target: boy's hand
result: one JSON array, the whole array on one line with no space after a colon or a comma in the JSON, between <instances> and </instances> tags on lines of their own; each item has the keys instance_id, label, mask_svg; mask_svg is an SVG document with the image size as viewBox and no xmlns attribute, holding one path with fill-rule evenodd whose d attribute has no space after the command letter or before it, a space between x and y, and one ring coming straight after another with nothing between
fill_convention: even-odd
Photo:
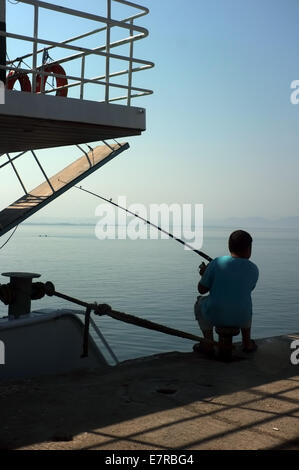
<instances>
[{"instance_id":1,"label":"boy's hand","mask_svg":"<svg viewBox=\"0 0 299 470\"><path fill-rule=\"evenodd\" d=\"M207 268L207 265L203 262L199 267L199 274L202 276Z\"/></svg>"}]
</instances>

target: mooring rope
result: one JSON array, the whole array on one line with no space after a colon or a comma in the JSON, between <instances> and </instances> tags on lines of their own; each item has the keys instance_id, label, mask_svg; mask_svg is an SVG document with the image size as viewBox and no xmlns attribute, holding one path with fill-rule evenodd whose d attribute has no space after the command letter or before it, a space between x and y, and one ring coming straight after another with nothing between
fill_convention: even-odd
<instances>
[{"instance_id":1,"label":"mooring rope","mask_svg":"<svg viewBox=\"0 0 299 470\"><path fill-rule=\"evenodd\" d=\"M202 337L176 329L129 314L113 310L110 305L106 304L88 303L70 296L56 291L53 282L48 282L44 283L40 282L32 283L31 299L35 300L43 298L45 295L58 297L85 308L85 319L83 339L83 349L81 357L88 357L89 332L89 328L92 310L97 315L102 316L106 315L119 321L140 327L160 332L169 335L174 336L209 345L219 346L219 343L215 341L206 339ZM6 285L0 285L0 300L9 306L13 301L14 297L14 292L10 283Z\"/></svg>"},{"instance_id":2,"label":"mooring rope","mask_svg":"<svg viewBox=\"0 0 299 470\"><path fill-rule=\"evenodd\" d=\"M214 341L207 340L203 338L196 335L172 328L138 317L126 313L113 310L107 310L105 305L104 313L101 313L101 308L98 313L95 309L95 314L102 316L103 315L107 315L117 320L137 326L175 336L194 341L202 342L217 345L218 343Z\"/></svg>"},{"instance_id":3,"label":"mooring rope","mask_svg":"<svg viewBox=\"0 0 299 470\"><path fill-rule=\"evenodd\" d=\"M108 304L99 304L95 303L91 304L67 295L56 291L52 282L47 282L43 285L45 294L49 296L55 296L71 302L94 311L95 314L101 316L106 315L123 322L164 333L170 335L175 336L194 341L207 343L217 345L218 343L214 341L208 340L202 337L169 327L138 317L126 313L113 310ZM35 283L40 286L43 283Z\"/></svg>"}]
</instances>

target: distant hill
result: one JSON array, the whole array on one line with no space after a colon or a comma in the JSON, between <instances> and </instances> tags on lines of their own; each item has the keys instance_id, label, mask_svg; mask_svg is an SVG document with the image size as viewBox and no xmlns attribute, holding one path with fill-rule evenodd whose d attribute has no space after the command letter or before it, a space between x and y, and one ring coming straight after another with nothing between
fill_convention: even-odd
<instances>
[{"instance_id":1,"label":"distant hill","mask_svg":"<svg viewBox=\"0 0 299 470\"><path fill-rule=\"evenodd\" d=\"M76 217L36 217L38 218L33 217L29 219L27 219L24 223L24 224L33 225L95 225L97 221L96 217L92 218Z\"/></svg>"},{"instance_id":2,"label":"distant hill","mask_svg":"<svg viewBox=\"0 0 299 470\"><path fill-rule=\"evenodd\" d=\"M274 228L299 228L299 216L290 216L288 217L283 217L275 219L269 219L261 217L235 217L219 219L205 219L205 225L225 226L234 227L256 227L267 228L265 227Z\"/></svg>"}]
</instances>

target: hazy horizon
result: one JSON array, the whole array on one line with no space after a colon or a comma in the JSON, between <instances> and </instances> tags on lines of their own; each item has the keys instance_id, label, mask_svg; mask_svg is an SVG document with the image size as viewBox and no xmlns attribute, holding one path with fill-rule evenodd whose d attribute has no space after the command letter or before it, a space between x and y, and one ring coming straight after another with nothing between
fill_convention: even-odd
<instances>
[{"instance_id":1,"label":"hazy horizon","mask_svg":"<svg viewBox=\"0 0 299 470\"><path fill-rule=\"evenodd\" d=\"M211 226L215 225L220 226L235 226L239 224L255 227L265 228L267 227L278 228L282 227L289 228L299 228L299 216L292 216L272 218L268 218L256 216L257 217L243 217L209 218L204 219L204 226ZM38 225L57 224L64 225L62 224L71 225L95 225L98 221L98 216L90 217L75 216L69 217L62 216L58 217L44 216L45 217L38 216L34 216L23 222L23 224ZM134 216L129 216L128 219L129 220ZM113 222L108 225L114 226ZM123 225L121 224L115 223L115 225Z\"/></svg>"}]
</instances>

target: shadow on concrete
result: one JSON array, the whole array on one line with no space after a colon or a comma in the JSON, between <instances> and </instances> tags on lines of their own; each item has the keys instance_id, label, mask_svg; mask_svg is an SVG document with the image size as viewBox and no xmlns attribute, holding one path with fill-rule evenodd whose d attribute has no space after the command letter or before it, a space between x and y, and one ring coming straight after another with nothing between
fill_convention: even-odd
<instances>
[{"instance_id":1,"label":"shadow on concrete","mask_svg":"<svg viewBox=\"0 0 299 470\"><path fill-rule=\"evenodd\" d=\"M207 359L194 353L171 353L155 356L142 360L128 361L102 374L96 371L35 379L0 385L1 428L0 449L28 448L43 449L111 449L115 450L154 449L166 450L189 449L299 449L299 367L290 363L290 343L297 335L258 340L258 352L248 356L242 361L223 363Z\"/></svg>"}]
</instances>

